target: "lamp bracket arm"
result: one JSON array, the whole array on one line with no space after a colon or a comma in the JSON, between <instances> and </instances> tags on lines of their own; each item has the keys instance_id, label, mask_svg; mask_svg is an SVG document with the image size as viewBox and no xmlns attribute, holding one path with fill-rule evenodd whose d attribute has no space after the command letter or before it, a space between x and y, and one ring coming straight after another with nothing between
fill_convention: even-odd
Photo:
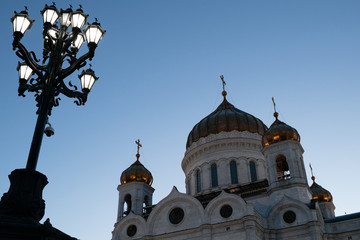
<instances>
[{"instance_id":1,"label":"lamp bracket arm","mask_svg":"<svg viewBox=\"0 0 360 240\"><path fill-rule=\"evenodd\" d=\"M36 74L41 78L43 78L43 74L40 72L45 70L45 67L38 65L27 50L21 43L17 43L19 44L16 47L19 49L16 51L16 55L20 58L25 61ZM33 55L35 55L34 53Z\"/></svg>"},{"instance_id":2,"label":"lamp bracket arm","mask_svg":"<svg viewBox=\"0 0 360 240\"><path fill-rule=\"evenodd\" d=\"M82 67L86 65L86 61L90 56L90 52L86 53L79 58L74 61L72 65L67 68L62 70L59 75L60 80L61 79L64 79L71 74L76 70L81 68Z\"/></svg>"},{"instance_id":3,"label":"lamp bracket arm","mask_svg":"<svg viewBox=\"0 0 360 240\"><path fill-rule=\"evenodd\" d=\"M29 81L29 82L31 85L35 85L40 83L41 79L38 77L39 78L34 79L36 78L31 78Z\"/></svg>"},{"instance_id":4,"label":"lamp bracket arm","mask_svg":"<svg viewBox=\"0 0 360 240\"><path fill-rule=\"evenodd\" d=\"M41 84L39 83L35 83L37 84L23 84L19 86L18 91L18 95L24 97L25 97L25 91L32 92L34 92L39 93L39 89L40 90L43 88Z\"/></svg>"},{"instance_id":5,"label":"lamp bracket arm","mask_svg":"<svg viewBox=\"0 0 360 240\"><path fill-rule=\"evenodd\" d=\"M35 55L34 51L30 51L30 54L34 60L34 61L38 63L40 60L41 59L37 59L36 54Z\"/></svg>"},{"instance_id":6,"label":"lamp bracket arm","mask_svg":"<svg viewBox=\"0 0 360 240\"><path fill-rule=\"evenodd\" d=\"M68 85L73 88L74 88L74 89L76 92L78 88L77 87L77 86L72 84L70 80L68 84Z\"/></svg>"},{"instance_id":7,"label":"lamp bracket arm","mask_svg":"<svg viewBox=\"0 0 360 240\"><path fill-rule=\"evenodd\" d=\"M69 48L73 40L75 40L75 37L78 36L74 34L74 35L66 39L65 38L65 42L64 44L63 51L61 52L66 53L64 52L68 51Z\"/></svg>"},{"instance_id":8,"label":"lamp bracket arm","mask_svg":"<svg viewBox=\"0 0 360 240\"><path fill-rule=\"evenodd\" d=\"M82 92L69 89L64 83L64 82L61 83L61 87L60 89L61 93L68 97L75 98L79 99L74 101L78 106L80 105L84 105L87 99L87 94L83 93Z\"/></svg>"},{"instance_id":9,"label":"lamp bracket arm","mask_svg":"<svg viewBox=\"0 0 360 240\"><path fill-rule=\"evenodd\" d=\"M65 60L71 65L75 62L76 58L74 53L68 50L67 52L66 50L66 55L65 53L62 59L63 62L65 62Z\"/></svg>"},{"instance_id":10,"label":"lamp bracket arm","mask_svg":"<svg viewBox=\"0 0 360 240\"><path fill-rule=\"evenodd\" d=\"M68 88L63 81L60 84L60 92L66 96L72 98L75 96L75 92L77 91L74 91Z\"/></svg>"}]
</instances>

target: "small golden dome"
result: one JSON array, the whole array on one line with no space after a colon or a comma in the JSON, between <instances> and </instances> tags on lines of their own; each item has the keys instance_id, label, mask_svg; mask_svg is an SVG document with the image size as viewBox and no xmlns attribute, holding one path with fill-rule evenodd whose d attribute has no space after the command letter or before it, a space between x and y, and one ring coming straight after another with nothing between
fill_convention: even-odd
<instances>
[{"instance_id":1,"label":"small golden dome","mask_svg":"<svg viewBox=\"0 0 360 240\"><path fill-rule=\"evenodd\" d=\"M264 134L262 139L262 143L263 147L270 145L277 142L288 140L292 140L300 142L300 136L296 129L279 120L278 119L278 113L276 112L275 111L274 116L276 119L272 125L270 127Z\"/></svg>"},{"instance_id":2,"label":"small golden dome","mask_svg":"<svg viewBox=\"0 0 360 240\"><path fill-rule=\"evenodd\" d=\"M310 188L312 192L312 198L318 200L318 202L332 202L332 196L330 192L319 185L315 182L315 178L314 176L312 177L313 183Z\"/></svg>"},{"instance_id":3,"label":"small golden dome","mask_svg":"<svg viewBox=\"0 0 360 240\"><path fill-rule=\"evenodd\" d=\"M234 130L242 132L247 131L253 133L257 133L263 135L267 129L267 127L261 120L257 118L252 115L238 109L226 100L226 91L223 91L222 96L223 94L224 99L222 103L218 106L216 110L204 118L198 123L194 126L188 136L186 147L190 147L193 142L197 142L200 138L205 137L211 134L217 134L221 132L229 132Z\"/></svg>"},{"instance_id":4,"label":"small golden dome","mask_svg":"<svg viewBox=\"0 0 360 240\"><path fill-rule=\"evenodd\" d=\"M120 177L121 184L123 184L131 182L143 182L151 186L153 179L151 172L144 167L140 162L138 158L139 154L137 156L137 160L128 168L121 174L121 179Z\"/></svg>"}]
</instances>

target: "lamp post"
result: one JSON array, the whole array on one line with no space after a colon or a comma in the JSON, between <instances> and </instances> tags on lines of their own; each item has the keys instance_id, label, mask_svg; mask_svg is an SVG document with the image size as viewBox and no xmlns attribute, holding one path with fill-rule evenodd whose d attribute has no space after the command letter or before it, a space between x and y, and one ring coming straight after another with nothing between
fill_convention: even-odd
<instances>
[{"instance_id":1,"label":"lamp post","mask_svg":"<svg viewBox=\"0 0 360 240\"><path fill-rule=\"evenodd\" d=\"M83 70L79 76L81 84L81 91L78 91L76 86L69 82L65 84L65 79L74 72L86 66L88 60L92 60L96 48L99 42L104 37L105 32L97 21L91 24L87 24L88 15L85 15L81 7L75 11L70 8L60 11L53 5L46 5L41 12L43 19L43 33L44 45L42 61L38 60L34 52L28 51L20 41L24 35L32 26L34 22L29 16L26 10L19 13L15 12L11 20L13 27L13 48L18 56L22 61L18 63L19 79L18 95L25 97L25 92L34 92L38 108L37 112L38 116L28 158L26 168L14 170L9 176L10 182L10 190L3 195L0 204L0 216L19 216L32 219L36 222L40 221L44 214L45 205L42 199L42 191L47 183L46 176L36 171L39 154L45 127L53 107L59 106L60 94L74 99L77 105L84 105L88 95L93 85L98 79L92 69ZM79 57L77 56L80 46L87 40L88 52Z\"/></svg>"}]
</instances>

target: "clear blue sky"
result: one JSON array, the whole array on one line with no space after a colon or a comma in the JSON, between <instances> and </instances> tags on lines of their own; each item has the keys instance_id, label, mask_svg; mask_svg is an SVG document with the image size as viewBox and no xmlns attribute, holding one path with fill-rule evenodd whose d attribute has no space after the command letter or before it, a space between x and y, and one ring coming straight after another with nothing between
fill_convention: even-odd
<instances>
[{"instance_id":1,"label":"clear blue sky","mask_svg":"<svg viewBox=\"0 0 360 240\"><path fill-rule=\"evenodd\" d=\"M79 107L63 96L59 107L54 108L50 121L55 129L55 136L44 139L37 170L47 175L49 183L45 188L46 214L43 220L49 217L54 226L75 237L88 240L110 239L117 213L118 193L116 189L122 171L135 161L136 147L134 141L139 137L143 145L140 161L152 172L154 179L154 203L165 197L174 185L184 193L184 176L181 165L188 133L196 123L216 108L221 101L221 83L219 76L223 73L227 82L228 100L237 107L261 119L269 127L273 121L271 96L275 97L281 120L296 128L301 136L305 165L312 164L317 182L333 194L337 215L359 211L360 194L357 187L360 164L359 153L360 83L360 1L307 0L281 1L248 1L176 0L148 1L129 0L125 1L80 1L91 22L96 16L107 32L95 53L92 67L100 78L94 87L85 106ZM48 1L35 1L15 0L3 2L0 10L2 85L0 89L1 131L0 193L7 192L9 185L7 176L12 170L25 167L36 119L35 99L31 93L25 98L17 96L18 78L16 67L19 60L12 50L12 28L10 20L14 10L21 11L24 5L28 5L30 17L37 20L21 41L40 58L42 51L42 20L40 12ZM76 9L79 1L58 1L57 7L66 9L71 3ZM68 79L77 82L77 73ZM309 184L310 174L307 167Z\"/></svg>"}]
</instances>

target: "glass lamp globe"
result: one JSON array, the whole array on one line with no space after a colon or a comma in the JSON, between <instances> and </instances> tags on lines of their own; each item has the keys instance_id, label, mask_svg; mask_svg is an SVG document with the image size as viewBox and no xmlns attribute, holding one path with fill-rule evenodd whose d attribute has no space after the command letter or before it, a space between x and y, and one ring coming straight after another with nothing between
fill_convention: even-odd
<instances>
[{"instance_id":1,"label":"glass lamp globe","mask_svg":"<svg viewBox=\"0 0 360 240\"><path fill-rule=\"evenodd\" d=\"M13 25L13 29L14 35L19 34L23 35L27 30L31 28L31 27L34 22L34 20L31 20L27 12L25 11L21 11L23 12L17 13L15 12L11 19L11 21Z\"/></svg>"},{"instance_id":2,"label":"glass lamp globe","mask_svg":"<svg viewBox=\"0 0 360 240\"><path fill-rule=\"evenodd\" d=\"M99 23L95 22L86 27L84 31L86 36L86 41L87 39L88 44L95 44L95 47L103 37L104 36L106 31L102 29L102 28Z\"/></svg>"},{"instance_id":3,"label":"glass lamp globe","mask_svg":"<svg viewBox=\"0 0 360 240\"><path fill-rule=\"evenodd\" d=\"M84 26L87 21L88 16L83 13L82 9L79 9L77 10L71 14L71 23L74 33L78 33L80 32L82 27Z\"/></svg>"},{"instance_id":4,"label":"glass lamp globe","mask_svg":"<svg viewBox=\"0 0 360 240\"><path fill-rule=\"evenodd\" d=\"M22 83L26 83L29 79L31 76L33 72L33 70L25 63L20 63L19 61L17 68L17 69L19 73L19 81Z\"/></svg>"},{"instance_id":5,"label":"glass lamp globe","mask_svg":"<svg viewBox=\"0 0 360 240\"><path fill-rule=\"evenodd\" d=\"M58 19L60 15L59 12L55 6L49 6L45 5L44 9L41 12L41 13L43 17L44 24L48 24L53 25Z\"/></svg>"},{"instance_id":6,"label":"glass lamp globe","mask_svg":"<svg viewBox=\"0 0 360 240\"><path fill-rule=\"evenodd\" d=\"M85 42L85 38L84 34L81 33L77 35L75 40L73 42L72 40L71 47L75 49L77 50L75 51L79 50L82 45Z\"/></svg>"},{"instance_id":7,"label":"glass lamp globe","mask_svg":"<svg viewBox=\"0 0 360 240\"><path fill-rule=\"evenodd\" d=\"M60 15L60 24L63 28L64 27L68 28L70 26L71 22L71 16L72 10L73 9L69 8L65 10L62 10L61 8Z\"/></svg>"},{"instance_id":8,"label":"glass lamp globe","mask_svg":"<svg viewBox=\"0 0 360 240\"><path fill-rule=\"evenodd\" d=\"M94 84L98 79L98 77L96 77L94 71L90 68L84 71L84 69L81 74L79 76L81 83L82 90L84 93L88 93L91 89Z\"/></svg>"}]
</instances>

